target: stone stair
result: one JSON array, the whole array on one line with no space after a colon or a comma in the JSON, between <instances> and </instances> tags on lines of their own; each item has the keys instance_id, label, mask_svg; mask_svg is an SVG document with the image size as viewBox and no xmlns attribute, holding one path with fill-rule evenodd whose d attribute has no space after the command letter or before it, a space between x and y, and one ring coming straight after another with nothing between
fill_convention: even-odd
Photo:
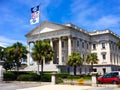
<instances>
[{"instance_id":1,"label":"stone stair","mask_svg":"<svg viewBox=\"0 0 120 90\"><path fill-rule=\"evenodd\" d=\"M47 64L43 65L43 71L47 72L50 71L58 71L57 65L55 64ZM28 66L21 71L37 71L38 69L38 65L30 65L32 66ZM41 65L39 65L39 71L41 71Z\"/></svg>"}]
</instances>

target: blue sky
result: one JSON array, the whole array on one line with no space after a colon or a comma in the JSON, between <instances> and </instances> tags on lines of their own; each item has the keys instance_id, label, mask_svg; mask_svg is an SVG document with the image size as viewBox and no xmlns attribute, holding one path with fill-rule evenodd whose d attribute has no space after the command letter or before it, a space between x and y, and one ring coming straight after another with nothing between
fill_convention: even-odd
<instances>
[{"instance_id":1,"label":"blue sky","mask_svg":"<svg viewBox=\"0 0 120 90\"><path fill-rule=\"evenodd\" d=\"M108 28L119 35L120 35L120 0L0 0L0 21L1 19L0 26L0 46L8 46L18 41L21 42L26 45L27 41L25 34L26 34L31 30L40 24L42 22L45 20L61 24L69 23L70 22L88 31L101 30L108 29ZM30 8L31 8L39 4L41 3L40 13L41 12L40 18L40 22L39 24L31 25L30 24L30 14L31 16Z\"/></svg>"}]
</instances>

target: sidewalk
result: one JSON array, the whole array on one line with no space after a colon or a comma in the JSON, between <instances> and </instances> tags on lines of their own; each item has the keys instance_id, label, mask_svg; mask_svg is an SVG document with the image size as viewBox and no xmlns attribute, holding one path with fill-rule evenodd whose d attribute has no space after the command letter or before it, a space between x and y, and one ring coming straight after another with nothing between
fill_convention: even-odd
<instances>
[{"instance_id":1,"label":"sidewalk","mask_svg":"<svg viewBox=\"0 0 120 90\"><path fill-rule=\"evenodd\" d=\"M21 89L28 88L32 87L30 88L35 87L46 85L49 85L51 83L49 82L26 82L12 81L8 81L10 82L6 81L8 82L3 81L1 82L0 83L0 90L14 90Z\"/></svg>"},{"instance_id":2,"label":"sidewalk","mask_svg":"<svg viewBox=\"0 0 120 90\"><path fill-rule=\"evenodd\" d=\"M114 85L110 84L111 85L107 84L105 84L97 85L100 87L93 87L90 85L83 85L85 84L81 85L83 84L79 85L78 84L70 85L71 84L67 85L69 84L61 85L59 84L53 85L49 82L23 82L13 81L15 82L11 81L13 82L0 82L0 90L52 90L56 89L57 90L120 90L120 86L119 88Z\"/></svg>"},{"instance_id":3,"label":"sidewalk","mask_svg":"<svg viewBox=\"0 0 120 90\"><path fill-rule=\"evenodd\" d=\"M16 89L19 90L120 90L120 88L115 88L117 87L113 88L115 87L99 87L85 86L71 85L45 85L43 86L35 87L23 89Z\"/></svg>"},{"instance_id":4,"label":"sidewalk","mask_svg":"<svg viewBox=\"0 0 120 90\"><path fill-rule=\"evenodd\" d=\"M43 86L35 87L31 88L21 89L16 89L19 90L87 90L91 88L90 86L84 86L70 85L45 85Z\"/></svg>"}]
</instances>

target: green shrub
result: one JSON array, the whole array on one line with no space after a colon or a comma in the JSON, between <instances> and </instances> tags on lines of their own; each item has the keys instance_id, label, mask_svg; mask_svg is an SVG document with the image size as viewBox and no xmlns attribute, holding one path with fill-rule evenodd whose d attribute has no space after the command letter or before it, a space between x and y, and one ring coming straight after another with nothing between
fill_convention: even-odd
<instances>
[{"instance_id":1,"label":"green shrub","mask_svg":"<svg viewBox=\"0 0 120 90\"><path fill-rule=\"evenodd\" d=\"M10 71L12 72L16 75L19 76L20 75L32 73L28 71Z\"/></svg>"},{"instance_id":2,"label":"green shrub","mask_svg":"<svg viewBox=\"0 0 120 90\"><path fill-rule=\"evenodd\" d=\"M6 81L12 81L16 80L17 76L16 78L16 75L12 72L7 71L9 72L4 72L3 75L3 80Z\"/></svg>"},{"instance_id":3,"label":"green shrub","mask_svg":"<svg viewBox=\"0 0 120 90\"><path fill-rule=\"evenodd\" d=\"M22 81L40 81L40 76L35 73L31 72L26 72L14 71L10 71L8 72L4 72L4 81L11 81L15 80Z\"/></svg>"},{"instance_id":4,"label":"green shrub","mask_svg":"<svg viewBox=\"0 0 120 90\"><path fill-rule=\"evenodd\" d=\"M41 81L46 82L51 82L51 74L49 73L44 73L41 78Z\"/></svg>"},{"instance_id":5,"label":"green shrub","mask_svg":"<svg viewBox=\"0 0 120 90\"><path fill-rule=\"evenodd\" d=\"M56 82L57 84L62 83L63 83L63 82L62 78L58 77L56 80Z\"/></svg>"},{"instance_id":6,"label":"green shrub","mask_svg":"<svg viewBox=\"0 0 120 90\"><path fill-rule=\"evenodd\" d=\"M31 73L27 74L19 75L17 78L18 81L39 81L40 80L40 76L35 73Z\"/></svg>"},{"instance_id":7,"label":"green shrub","mask_svg":"<svg viewBox=\"0 0 120 90\"><path fill-rule=\"evenodd\" d=\"M23 74L23 75L18 76L17 79L19 81L32 81L30 79L30 75Z\"/></svg>"},{"instance_id":8,"label":"green shrub","mask_svg":"<svg viewBox=\"0 0 120 90\"><path fill-rule=\"evenodd\" d=\"M31 80L32 81L40 81L40 76L36 73L31 72L29 73Z\"/></svg>"},{"instance_id":9,"label":"green shrub","mask_svg":"<svg viewBox=\"0 0 120 90\"><path fill-rule=\"evenodd\" d=\"M61 72L57 74L57 77L63 78L67 78L69 75L70 74L63 72Z\"/></svg>"}]
</instances>

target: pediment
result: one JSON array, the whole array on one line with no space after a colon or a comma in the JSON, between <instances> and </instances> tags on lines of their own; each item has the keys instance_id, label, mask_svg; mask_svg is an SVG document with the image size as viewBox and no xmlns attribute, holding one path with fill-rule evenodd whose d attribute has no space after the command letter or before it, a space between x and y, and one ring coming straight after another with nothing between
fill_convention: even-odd
<instances>
[{"instance_id":1,"label":"pediment","mask_svg":"<svg viewBox=\"0 0 120 90\"><path fill-rule=\"evenodd\" d=\"M30 35L29 36L43 33L48 33L54 31L65 29L65 26L63 25L53 23L49 22L45 22L47 21L44 22L40 25L34 29L26 35L26 36Z\"/></svg>"}]
</instances>

